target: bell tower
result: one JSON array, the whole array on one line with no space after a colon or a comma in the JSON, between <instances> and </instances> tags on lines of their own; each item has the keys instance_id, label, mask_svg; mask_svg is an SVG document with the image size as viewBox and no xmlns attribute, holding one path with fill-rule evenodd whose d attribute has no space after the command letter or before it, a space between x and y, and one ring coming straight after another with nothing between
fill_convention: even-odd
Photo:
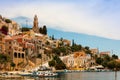
<instances>
[{"instance_id":1,"label":"bell tower","mask_svg":"<svg viewBox=\"0 0 120 80\"><path fill-rule=\"evenodd\" d=\"M37 15L35 15L34 19L33 26L32 30L36 33L39 33L38 20Z\"/></svg>"}]
</instances>

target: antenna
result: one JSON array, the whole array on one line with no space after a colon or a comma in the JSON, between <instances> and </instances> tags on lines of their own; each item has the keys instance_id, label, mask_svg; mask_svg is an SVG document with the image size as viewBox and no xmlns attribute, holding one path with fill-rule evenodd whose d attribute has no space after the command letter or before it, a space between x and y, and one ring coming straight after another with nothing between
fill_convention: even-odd
<instances>
[{"instance_id":1,"label":"antenna","mask_svg":"<svg viewBox=\"0 0 120 80\"><path fill-rule=\"evenodd\" d=\"M113 54L113 49L112 51L112 56Z\"/></svg>"}]
</instances>

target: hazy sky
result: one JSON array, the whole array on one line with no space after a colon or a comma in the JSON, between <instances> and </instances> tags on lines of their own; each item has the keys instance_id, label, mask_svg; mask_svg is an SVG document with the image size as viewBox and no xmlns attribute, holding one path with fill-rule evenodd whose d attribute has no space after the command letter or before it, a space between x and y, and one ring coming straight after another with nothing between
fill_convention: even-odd
<instances>
[{"instance_id":1,"label":"hazy sky","mask_svg":"<svg viewBox=\"0 0 120 80\"><path fill-rule=\"evenodd\" d=\"M19 16L24 16L33 19L34 15L37 14L39 18L39 24L41 27L44 23L45 24L49 27L60 29L66 31L70 31L79 33L83 33L93 35L109 38L114 39L120 40L120 0L0 0L0 14L4 16L9 18L13 18Z\"/></svg>"}]
</instances>

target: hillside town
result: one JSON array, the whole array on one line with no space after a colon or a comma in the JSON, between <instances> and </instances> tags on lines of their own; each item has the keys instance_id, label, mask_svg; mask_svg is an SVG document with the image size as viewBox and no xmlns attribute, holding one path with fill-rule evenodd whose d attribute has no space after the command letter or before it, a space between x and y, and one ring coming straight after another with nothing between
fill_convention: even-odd
<instances>
[{"instance_id":1,"label":"hillside town","mask_svg":"<svg viewBox=\"0 0 120 80\"><path fill-rule=\"evenodd\" d=\"M1 16L0 17L0 70L7 71L13 71L30 70L34 69L37 67L39 67L47 63L46 67L54 67L56 71L57 70L61 70L65 69L72 70L84 70L96 68L105 69L113 69L115 68L112 63L116 62L120 63L120 60L119 60L117 55L113 54L112 55L110 51L106 51L102 52L97 48L92 49L87 46L83 47L82 45L78 44L75 43L73 39L72 41L65 39L62 38L58 39L54 38L54 33L53 36L48 36L47 32L47 28L46 25L43 25L43 27L40 27L37 15L34 16L33 27L31 28L26 28L22 27L17 23L14 21ZM120 68L120 65L118 65L119 66Z\"/></svg>"}]
</instances>

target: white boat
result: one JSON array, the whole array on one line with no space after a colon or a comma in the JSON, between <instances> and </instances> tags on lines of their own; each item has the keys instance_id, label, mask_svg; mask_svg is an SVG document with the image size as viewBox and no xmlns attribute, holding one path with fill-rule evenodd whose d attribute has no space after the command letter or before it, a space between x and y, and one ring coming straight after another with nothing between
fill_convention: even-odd
<instances>
[{"instance_id":1,"label":"white boat","mask_svg":"<svg viewBox=\"0 0 120 80\"><path fill-rule=\"evenodd\" d=\"M44 76L44 72L42 71L38 71L37 73L36 71L36 76L43 77Z\"/></svg>"},{"instance_id":2,"label":"white boat","mask_svg":"<svg viewBox=\"0 0 120 80\"><path fill-rule=\"evenodd\" d=\"M35 76L42 77L53 77L59 75L57 73L50 71L38 71L34 72L31 76Z\"/></svg>"},{"instance_id":3,"label":"white boat","mask_svg":"<svg viewBox=\"0 0 120 80\"><path fill-rule=\"evenodd\" d=\"M53 77L59 75L57 73L50 71L36 71L32 72L20 72L19 75L24 76L31 76L44 77Z\"/></svg>"},{"instance_id":4,"label":"white boat","mask_svg":"<svg viewBox=\"0 0 120 80\"><path fill-rule=\"evenodd\" d=\"M44 76L47 77L53 77L58 75L58 74L51 71L45 71Z\"/></svg>"}]
</instances>

